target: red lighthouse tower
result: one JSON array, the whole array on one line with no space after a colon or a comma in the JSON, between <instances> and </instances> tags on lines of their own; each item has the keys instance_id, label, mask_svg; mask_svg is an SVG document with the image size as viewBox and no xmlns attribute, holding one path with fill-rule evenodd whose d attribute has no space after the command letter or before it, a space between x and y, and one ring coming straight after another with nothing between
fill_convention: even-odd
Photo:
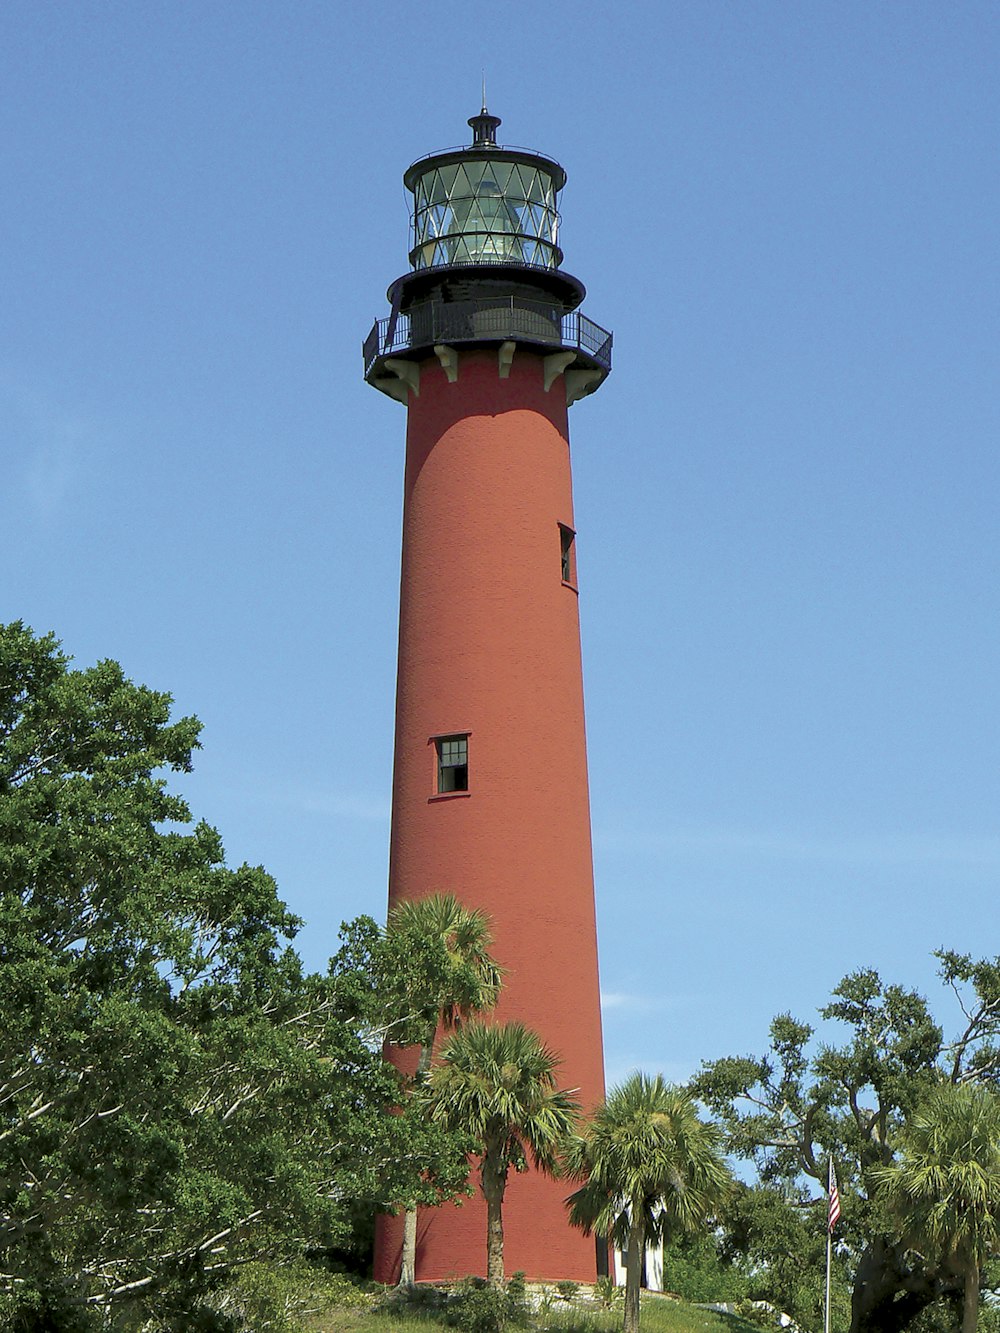
<instances>
[{"instance_id":1,"label":"red lighthouse tower","mask_svg":"<svg viewBox=\"0 0 1000 1333\"><path fill-rule=\"evenodd\" d=\"M408 407L389 903L445 891L488 913L505 981L497 1018L525 1022L561 1057L560 1085L577 1088L587 1109L603 1097L603 1069L567 407L600 386L610 369L611 335L580 313L585 287L560 268L557 198L567 176L559 164L539 153L497 145L498 119L484 109L470 120L474 142L418 160L403 175L413 201L411 271L390 287L391 314L376 323L364 346L366 380ZM530 1172L510 1177L504 1206L506 1271L524 1270L529 1277L595 1280L595 1243L569 1227L564 1202L568 1185ZM485 1206L479 1198L420 1212L415 1270L420 1281L485 1271ZM390 1282L398 1276L403 1220L382 1218L376 1245L375 1279Z\"/></svg>"}]
</instances>

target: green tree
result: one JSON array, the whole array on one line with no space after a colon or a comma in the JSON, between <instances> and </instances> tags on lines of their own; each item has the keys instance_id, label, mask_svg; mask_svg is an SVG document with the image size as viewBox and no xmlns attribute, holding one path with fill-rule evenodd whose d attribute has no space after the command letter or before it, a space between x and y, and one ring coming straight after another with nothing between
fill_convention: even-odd
<instances>
[{"instance_id":1,"label":"green tree","mask_svg":"<svg viewBox=\"0 0 1000 1333\"><path fill-rule=\"evenodd\" d=\"M490 1026L474 1019L453 1035L442 1050L440 1064L432 1069L428 1082L430 1116L446 1128L471 1135L480 1159L480 1184L487 1207L487 1280L491 1286L500 1286L504 1280L502 1208L509 1172L527 1170L529 1156L536 1168L553 1173L558 1169L559 1149L575 1126L579 1104L575 1093L556 1088L557 1057L544 1046L536 1034L517 1022Z\"/></svg>"},{"instance_id":2,"label":"green tree","mask_svg":"<svg viewBox=\"0 0 1000 1333\"><path fill-rule=\"evenodd\" d=\"M900 1157L893 1165L874 1171L879 1201L886 1207L894 1230L904 1244L921 1253L925 1261L957 1274L964 1283L962 1333L976 1333L982 1269L1000 1250L1000 1096L991 1089L968 1084L946 1084L932 1091L903 1130Z\"/></svg>"},{"instance_id":3,"label":"green tree","mask_svg":"<svg viewBox=\"0 0 1000 1333\"><path fill-rule=\"evenodd\" d=\"M405 990L389 1003L400 1012L388 1037L394 1044L420 1046L416 1077L421 1082L430 1070L438 1028L453 1029L475 1014L492 1008L499 998L503 976L502 969L489 952L492 942L489 918L483 911L466 907L450 892L402 902L389 912L386 932L394 960L417 957L429 960L417 965L423 974L405 973Z\"/></svg>"},{"instance_id":4,"label":"green tree","mask_svg":"<svg viewBox=\"0 0 1000 1333\"><path fill-rule=\"evenodd\" d=\"M750 1298L750 1286L742 1267L724 1260L710 1228L674 1238L663 1256L663 1289L690 1303L733 1303Z\"/></svg>"},{"instance_id":5,"label":"green tree","mask_svg":"<svg viewBox=\"0 0 1000 1333\"><path fill-rule=\"evenodd\" d=\"M725 1266L742 1273L747 1299L766 1302L792 1317L801 1328L817 1329L823 1326L825 1285L826 1229L815 1203L804 1190L785 1190L767 1186L749 1186L741 1182L735 1186L721 1212L711 1240ZM831 1290L831 1323L835 1329L846 1329L850 1321L851 1286L846 1269L844 1248L838 1243L832 1253Z\"/></svg>"},{"instance_id":6,"label":"green tree","mask_svg":"<svg viewBox=\"0 0 1000 1333\"><path fill-rule=\"evenodd\" d=\"M372 1043L357 971L366 964L361 931L326 975L306 974L288 943L299 926L262 868L226 868L219 835L204 823L193 825L185 801L169 792L164 774L188 771L200 726L193 717L170 721L170 697L130 683L113 661L74 671L55 641L16 624L0 627L0 1060L0 1324L83 1329L96 1319L110 1327L131 1308L159 1318L192 1316L201 1293L251 1256L278 1259L342 1238L350 1200L398 1198L417 1187L407 1148L417 1127L385 1110L398 1100L397 1080Z\"/></svg>"},{"instance_id":7,"label":"green tree","mask_svg":"<svg viewBox=\"0 0 1000 1333\"><path fill-rule=\"evenodd\" d=\"M417 1089L425 1082L432 1062L438 1028L454 1029L474 1014L494 1007L502 986L502 970L488 951L492 942L488 917L481 911L464 907L453 894L435 894L418 900L401 902L389 912L386 935L392 958L405 964L395 968L382 1001L400 1014L389 1031L388 1040L400 1046L419 1044L420 1051L414 1079ZM399 1286L408 1287L415 1283L417 1208L413 1200L406 1203Z\"/></svg>"},{"instance_id":8,"label":"green tree","mask_svg":"<svg viewBox=\"0 0 1000 1333\"><path fill-rule=\"evenodd\" d=\"M762 1057L729 1057L706 1064L690 1087L724 1125L728 1151L754 1164L760 1188L768 1193L768 1208L760 1210L766 1224L755 1232L759 1246L782 1231L774 1226L776 1207L812 1214L817 1235L824 1231L826 1159L832 1153L837 1165L844 1214L837 1232L837 1259L850 1276L852 1333L900 1333L930 1305L961 1290L959 1279L946 1273L940 1263L910 1251L882 1225L880 1212L873 1202L878 1170L893 1164L903 1126L930 1090L941 1082L996 1082L1000 1065L1000 960L982 960L940 951L941 976L960 1001L964 1015L962 1031L947 1042L923 997L901 986L884 984L876 972L865 969L843 978L820 1017L847 1030L844 1041L816 1044L814 1029L784 1013L772 1022L770 1051ZM815 1257L802 1251L803 1269Z\"/></svg>"},{"instance_id":9,"label":"green tree","mask_svg":"<svg viewBox=\"0 0 1000 1333\"><path fill-rule=\"evenodd\" d=\"M608 1236L627 1253L624 1328L627 1333L639 1333L641 1268L647 1243L691 1232L703 1223L720 1204L731 1179L721 1154L719 1129L700 1119L693 1101L685 1090L666 1084L660 1075L651 1077L639 1072L612 1090L583 1133L570 1143L565 1158L567 1173L586 1182L569 1198L570 1218L573 1225Z\"/></svg>"}]
</instances>

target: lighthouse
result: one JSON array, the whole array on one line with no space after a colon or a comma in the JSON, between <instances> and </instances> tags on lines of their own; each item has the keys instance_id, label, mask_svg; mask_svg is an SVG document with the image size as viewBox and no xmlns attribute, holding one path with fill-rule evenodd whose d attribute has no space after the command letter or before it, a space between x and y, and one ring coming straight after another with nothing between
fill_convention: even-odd
<instances>
[{"instance_id":1,"label":"lighthouse","mask_svg":"<svg viewBox=\"0 0 1000 1333\"><path fill-rule=\"evenodd\" d=\"M376 322L363 346L366 381L406 407L407 419L389 891L389 905L444 892L490 916L494 954L506 974L496 1021L517 1020L536 1031L560 1060L559 1086L577 1089L586 1111L602 1100L604 1083L579 621L579 599L567 408L599 388L610 370L612 336L580 312L586 288L562 269L558 203L567 173L542 153L499 145L500 120L484 107L470 121L472 143L419 158L403 174L412 202L410 270L389 287L390 314ZM531 1171L510 1176L504 1203L505 1267L534 1279L596 1279L595 1241L569 1226L564 1199L573 1185ZM442 1280L485 1272L485 1203L480 1196L418 1213L416 1280ZM376 1239L375 1280L392 1283L398 1277L403 1219L381 1218Z\"/></svg>"}]
</instances>

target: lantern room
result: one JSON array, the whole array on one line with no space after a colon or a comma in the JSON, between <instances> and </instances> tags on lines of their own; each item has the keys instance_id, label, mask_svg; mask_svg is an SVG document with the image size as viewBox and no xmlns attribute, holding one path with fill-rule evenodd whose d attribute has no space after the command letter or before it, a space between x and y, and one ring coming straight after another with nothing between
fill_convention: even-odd
<instances>
[{"instance_id":1,"label":"lantern room","mask_svg":"<svg viewBox=\"0 0 1000 1333\"><path fill-rule=\"evenodd\" d=\"M560 164L532 151L498 147L494 134L501 121L484 110L468 121L475 134L471 147L436 153L413 164L404 175L404 184L413 195L411 266L416 270L467 264L510 264L557 270L563 259L558 244L558 195L567 177Z\"/></svg>"}]
</instances>

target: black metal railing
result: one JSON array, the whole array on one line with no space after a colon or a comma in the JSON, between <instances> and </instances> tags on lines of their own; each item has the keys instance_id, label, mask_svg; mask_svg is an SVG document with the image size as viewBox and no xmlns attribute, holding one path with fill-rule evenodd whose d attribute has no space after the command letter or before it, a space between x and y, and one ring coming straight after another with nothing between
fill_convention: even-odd
<instances>
[{"instance_id":1,"label":"black metal railing","mask_svg":"<svg viewBox=\"0 0 1000 1333\"><path fill-rule=\"evenodd\" d=\"M433 302L415 308L408 314L400 314L376 321L363 345L364 366L366 378L379 358L437 344L509 340L576 349L607 371L611 369L612 334L578 311L565 314L555 305L512 298L501 300L492 299L447 303Z\"/></svg>"}]
</instances>

